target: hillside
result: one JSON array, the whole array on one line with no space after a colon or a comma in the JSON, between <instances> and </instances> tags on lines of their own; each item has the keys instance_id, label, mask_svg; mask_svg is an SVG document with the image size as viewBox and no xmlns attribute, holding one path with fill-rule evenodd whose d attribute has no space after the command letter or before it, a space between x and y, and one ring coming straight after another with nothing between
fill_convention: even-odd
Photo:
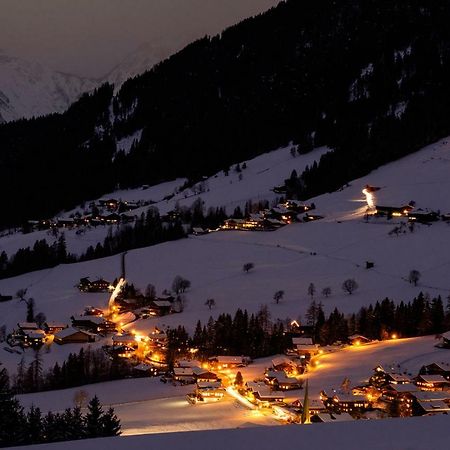
<instances>
[{"instance_id":1,"label":"hillside","mask_svg":"<svg viewBox=\"0 0 450 450\"><path fill-rule=\"evenodd\" d=\"M115 96L112 88L105 87L88 99L84 98L61 116L0 127L2 177L0 183L3 205L9 213L1 218L2 225L18 224L30 216L42 218L73 207L87 198L94 198L117 187L125 188L183 178L198 180L224 169L236 161L243 161L292 142L304 153L323 145L336 149L290 187L295 196L306 198L333 190L381 165L414 151L450 133L449 110L450 37L448 33L449 5L445 2L367 2L337 3L330 0L308 3L289 0L266 12L230 28L219 35L198 40L144 74L126 82ZM134 145L116 145L124 140L132 141L134 136L139 136ZM84 133L60 132L72 129L75 122ZM21 206L26 200L31 205L27 215ZM39 161L35 160L37 142L40 146ZM86 103L96 104L85 115ZM12 177L20 170L22 178ZM40 202L41 196L52 201Z\"/></svg>"},{"instance_id":2,"label":"hillside","mask_svg":"<svg viewBox=\"0 0 450 450\"><path fill-rule=\"evenodd\" d=\"M402 219L364 221L365 206L361 190L368 184L383 187L376 195L383 203L392 205L415 200L418 208L439 209L443 212L449 211L448 186L448 166L450 162L450 146L447 140L443 140L401 160L382 167L363 178L353 181L343 190L311 199L324 219L312 222L293 224L273 232L249 232L223 231L130 251L127 255L127 280L142 289L152 282L159 293L170 286L175 275L179 274L192 281L192 287L187 294L188 302L183 313L137 321L132 328L148 333L155 325L162 326L182 324L192 333L198 319L206 323L211 314L214 318L223 312L234 313L237 308L245 308L252 312L257 311L261 304L267 304L274 320L304 316L310 302L306 289L312 281L319 290L316 299L322 302L327 313L337 306L343 312L356 312L359 308L387 297L397 301L410 301L422 291L445 299L449 295L448 273L450 261L446 247L442 245L450 229L445 222L436 222L429 226L417 224L414 232L396 236L388 234ZM24 287L36 302L36 311L43 311L49 319L68 322L71 315L81 312L86 305L105 307L109 294L82 294L73 286L84 276L103 277L112 281L120 272L120 255L78 264L65 265L0 281L0 293L11 294ZM287 161L285 148L251 162L243 179L257 187L259 178L262 196L266 185L257 167L263 168L269 160L274 168L274 160ZM25 306L17 300L0 304L0 325L4 323L9 331L25 317ZM211 180L210 191L204 196L208 206L223 201L221 187L226 177ZM346 278L355 278L360 287L353 295L344 294L340 286ZM57 346L47 357L49 365L73 348ZM233 206L251 197L243 192L230 190L229 203ZM423 275L417 287L407 282L410 269L418 269ZM1 359L13 368L21 356L4 353ZM273 300L274 291L285 290L285 298L277 305ZM253 261L255 269L246 275L242 270L242 264ZM215 298L216 306L210 311L204 304L206 298ZM331 287L332 295L325 299L320 293L325 286ZM374 268L365 270L365 261L375 262ZM193 199L185 199L188 205Z\"/></svg>"}]
</instances>

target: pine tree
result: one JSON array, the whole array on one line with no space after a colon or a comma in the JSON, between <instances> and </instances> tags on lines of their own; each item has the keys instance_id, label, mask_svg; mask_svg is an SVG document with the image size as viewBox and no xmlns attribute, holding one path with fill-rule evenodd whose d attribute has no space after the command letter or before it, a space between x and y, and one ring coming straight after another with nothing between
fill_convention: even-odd
<instances>
[{"instance_id":1,"label":"pine tree","mask_svg":"<svg viewBox=\"0 0 450 450\"><path fill-rule=\"evenodd\" d=\"M26 435L24 431L26 421L23 409L18 402L13 396L10 390L8 373L5 368L0 368L0 447L22 444L26 442Z\"/></svg>"},{"instance_id":2,"label":"pine tree","mask_svg":"<svg viewBox=\"0 0 450 450\"><path fill-rule=\"evenodd\" d=\"M40 409L32 406L26 415L26 442L29 444L35 444L43 442L43 426L42 417Z\"/></svg>"},{"instance_id":3,"label":"pine tree","mask_svg":"<svg viewBox=\"0 0 450 450\"><path fill-rule=\"evenodd\" d=\"M101 420L102 432L102 436L117 436L121 434L121 426L120 421L115 414L114 409L111 407L102 415Z\"/></svg>"},{"instance_id":4,"label":"pine tree","mask_svg":"<svg viewBox=\"0 0 450 450\"><path fill-rule=\"evenodd\" d=\"M88 405L88 411L85 417L85 429L87 438L92 438L99 437L103 435L101 419L103 414L103 410L101 406L100 402L97 396L94 396L91 400Z\"/></svg>"}]
</instances>

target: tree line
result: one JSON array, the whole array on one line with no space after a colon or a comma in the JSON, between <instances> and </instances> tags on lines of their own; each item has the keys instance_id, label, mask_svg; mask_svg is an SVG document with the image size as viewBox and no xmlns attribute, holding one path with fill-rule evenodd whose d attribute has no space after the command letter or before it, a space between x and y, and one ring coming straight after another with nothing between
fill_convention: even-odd
<instances>
[{"instance_id":1,"label":"tree line","mask_svg":"<svg viewBox=\"0 0 450 450\"><path fill-rule=\"evenodd\" d=\"M38 407L32 406L27 412L14 396L9 386L9 378L6 369L0 368L0 447L36 444L112 436L118 436L121 432L120 420L116 416L113 408L109 408L105 411L96 396L91 399L84 414L80 407L68 408L61 413L48 412L44 415Z\"/></svg>"},{"instance_id":2,"label":"tree line","mask_svg":"<svg viewBox=\"0 0 450 450\"><path fill-rule=\"evenodd\" d=\"M112 227L102 243L98 243L95 247L90 245L85 252L79 256L71 254L67 250L64 234L62 234L54 244L49 245L45 239L36 241L32 248L22 248L9 257L4 250L0 255L0 278L6 278L19 275L27 272L54 267L59 264L65 264L91 260L114 255L124 251L153 245L182 238L187 236L180 221L164 222L160 216L156 208L149 208L146 214L142 214L132 225L122 225L113 232Z\"/></svg>"},{"instance_id":3,"label":"tree line","mask_svg":"<svg viewBox=\"0 0 450 450\"><path fill-rule=\"evenodd\" d=\"M331 344L337 341L346 342L349 336L353 334L360 334L371 339L388 339L393 333L399 337L413 337L441 333L450 328L450 300L445 308L440 296L431 299L427 294L421 293L411 301L395 304L393 300L387 298L367 307L363 307L356 313L346 315L336 308L326 317L321 303L311 302L306 314L306 323L312 327L315 341L323 345Z\"/></svg>"},{"instance_id":4,"label":"tree line","mask_svg":"<svg viewBox=\"0 0 450 450\"><path fill-rule=\"evenodd\" d=\"M132 375L132 367L122 358L115 356L108 356L103 349L92 350L90 347L84 348L82 347L78 353L70 353L66 360L61 363L57 362L49 370L43 370L42 357L41 350L35 350L34 358L27 366L22 358L18 365L16 374L12 378L12 389L15 394L70 388L93 383L122 379Z\"/></svg>"}]
</instances>

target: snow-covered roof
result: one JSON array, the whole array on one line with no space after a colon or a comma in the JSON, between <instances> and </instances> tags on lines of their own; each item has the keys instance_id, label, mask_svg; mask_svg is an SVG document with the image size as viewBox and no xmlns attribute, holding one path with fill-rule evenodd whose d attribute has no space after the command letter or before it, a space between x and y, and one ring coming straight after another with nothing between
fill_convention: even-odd
<instances>
[{"instance_id":1,"label":"snow-covered roof","mask_svg":"<svg viewBox=\"0 0 450 450\"><path fill-rule=\"evenodd\" d=\"M216 356L209 359L212 360L217 360L218 363L239 364L243 363L244 359L244 357L240 356Z\"/></svg>"},{"instance_id":2,"label":"snow-covered roof","mask_svg":"<svg viewBox=\"0 0 450 450\"><path fill-rule=\"evenodd\" d=\"M447 340L450 340L450 331L448 331L446 332L441 335L442 337L443 338Z\"/></svg>"},{"instance_id":3,"label":"snow-covered roof","mask_svg":"<svg viewBox=\"0 0 450 450\"><path fill-rule=\"evenodd\" d=\"M55 334L55 337L58 338L62 339L75 334L80 333L90 336L97 336L93 333L90 333L90 332L73 327L69 327L62 330Z\"/></svg>"},{"instance_id":4,"label":"snow-covered roof","mask_svg":"<svg viewBox=\"0 0 450 450\"><path fill-rule=\"evenodd\" d=\"M399 382L409 382L410 380L410 379L407 375L392 373L388 373L389 377L393 379L392 380Z\"/></svg>"},{"instance_id":5,"label":"snow-covered roof","mask_svg":"<svg viewBox=\"0 0 450 450\"><path fill-rule=\"evenodd\" d=\"M429 383L449 383L449 381L441 375L421 375L418 377L424 381L424 382Z\"/></svg>"},{"instance_id":6,"label":"snow-covered roof","mask_svg":"<svg viewBox=\"0 0 450 450\"><path fill-rule=\"evenodd\" d=\"M193 376L193 369L190 367L176 367L173 369L175 377L176 376Z\"/></svg>"},{"instance_id":7,"label":"snow-covered roof","mask_svg":"<svg viewBox=\"0 0 450 450\"><path fill-rule=\"evenodd\" d=\"M112 336L112 341L120 343L121 342L132 342L136 341L135 336L131 335L117 335L117 334Z\"/></svg>"},{"instance_id":8,"label":"snow-covered roof","mask_svg":"<svg viewBox=\"0 0 450 450\"><path fill-rule=\"evenodd\" d=\"M201 366L201 362L197 360L189 360L185 359L183 360L179 360L177 363L178 367L190 367L199 369ZM165 333L164 336L165 338ZM208 370L203 370L206 371Z\"/></svg>"},{"instance_id":9,"label":"snow-covered roof","mask_svg":"<svg viewBox=\"0 0 450 450\"><path fill-rule=\"evenodd\" d=\"M221 382L217 381L215 382L198 382L197 385L198 389L203 390L213 389L217 389L221 388Z\"/></svg>"},{"instance_id":10,"label":"snow-covered roof","mask_svg":"<svg viewBox=\"0 0 450 450\"><path fill-rule=\"evenodd\" d=\"M282 365L295 365L295 363L290 359L286 357L278 357L273 359L272 360L272 364L274 367Z\"/></svg>"},{"instance_id":11,"label":"snow-covered roof","mask_svg":"<svg viewBox=\"0 0 450 450\"><path fill-rule=\"evenodd\" d=\"M64 328L68 325L62 322L58 322L48 321L43 324L50 328Z\"/></svg>"},{"instance_id":12,"label":"snow-covered roof","mask_svg":"<svg viewBox=\"0 0 450 450\"><path fill-rule=\"evenodd\" d=\"M313 341L312 338L308 337L293 337L292 340L293 345L313 345Z\"/></svg>"},{"instance_id":13,"label":"snow-covered roof","mask_svg":"<svg viewBox=\"0 0 450 450\"><path fill-rule=\"evenodd\" d=\"M172 305L170 301L162 300L156 300L152 302L158 307L170 307Z\"/></svg>"},{"instance_id":14,"label":"snow-covered roof","mask_svg":"<svg viewBox=\"0 0 450 450\"><path fill-rule=\"evenodd\" d=\"M419 401L425 402L428 401L434 401L439 400L443 401L448 400L450 399L450 392L438 391L439 392L431 391L418 391L414 393L414 397Z\"/></svg>"},{"instance_id":15,"label":"snow-covered roof","mask_svg":"<svg viewBox=\"0 0 450 450\"><path fill-rule=\"evenodd\" d=\"M91 323L99 325L104 323L105 321L105 319L101 317L97 316L90 315L84 316L80 315L78 316L73 316L73 319L76 321L84 321L91 322Z\"/></svg>"},{"instance_id":16,"label":"snow-covered roof","mask_svg":"<svg viewBox=\"0 0 450 450\"><path fill-rule=\"evenodd\" d=\"M34 322L20 322L16 325L23 330L27 330L26 329L30 330L37 329L39 328L37 324Z\"/></svg>"},{"instance_id":17,"label":"snow-covered roof","mask_svg":"<svg viewBox=\"0 0 450 450\"><path fill-rule=\"evenodd\" d=\"M446 403L445 402L440 400L435 400L437 401L430 401L424 402L420 401L418 402L421 407L427 412L446 412L450 411L450 406Z\"/></svg>"},{"instance_id":18,"label":"snow-covered roof","mask_svg":"<svg viewBox=\"0 0 450 450\"><path fill-rule=\"evenodd\" d=\"M26 336L30 338L31 339L38 339L45 338L46 335L44 331L42 330L36 329L38 330L27 330L24 332Z\"/></svg>"},{"instance_id":19,"label":"snow-covered roof","mask_svg":"<svg viewBox=\"0 0 450 450\"><path fill-rule=\"evenodd\" d=\"M407 384L389 384L389 385L386 389L388 390L395 391L399 393L403 393L414 392L418 391L419 389L416 385L409 383L405 383Z\"/></svg>"}]
</instances>

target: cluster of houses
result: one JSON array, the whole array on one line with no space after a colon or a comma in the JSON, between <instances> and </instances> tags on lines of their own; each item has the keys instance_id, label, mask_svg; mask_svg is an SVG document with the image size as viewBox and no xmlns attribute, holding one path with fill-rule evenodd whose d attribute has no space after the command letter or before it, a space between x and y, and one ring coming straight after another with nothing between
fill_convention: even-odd
<instances>
[{"instance_id":1,"label":"cluster of houses","mask_svg":"<svg viewBox=\"0 0 450 450\"><path fill-rule=\"evenodd\" d=\"M314 204L308 205L296 200L287 200L270 209L266 209L249 215L245 218L231 218L226 220L220 229L225 230L261 231L272 231L291 223L296 222L307 222L323 218L322 216L311 214L310 211L316 208Z\"/></svg>"},{"instance_id":2,"label":"cluster of houses","mask_svg":"<svg viewBox=\"0 0 450 450\"><path fill-rule=\"evenodd\" d=\"M93 202L89 205L91 213L86 214L76 213L71 217L61 217L53 219L31 220L27 222L28 227L31 231L42 230L46 230L54 228L77 228L87 226L111 225L121 223L126 223L135 221L137 216L133 212L134 210L150 204L148 201L123 201L111 198L112 199L100 199L97 203Z\"/></svg>"},{"instance_id":3,"label":"cluster of houses","mask_svg":"<svg viewBox=\"0 0 450 450\"><path fill-rule=\"evenodd\" d=\"M411 222L415 222L424 224L428 224L442 220L450 223L450 213L446 214L442 214L438 211L427 211L420 209L416 210L413 204L407 204L409 205L397 206L388 206L376 205L374 209L369 213L376 217L384 217L388 219L397 218L404 218Z\"/></svg>"}]
</instances>

